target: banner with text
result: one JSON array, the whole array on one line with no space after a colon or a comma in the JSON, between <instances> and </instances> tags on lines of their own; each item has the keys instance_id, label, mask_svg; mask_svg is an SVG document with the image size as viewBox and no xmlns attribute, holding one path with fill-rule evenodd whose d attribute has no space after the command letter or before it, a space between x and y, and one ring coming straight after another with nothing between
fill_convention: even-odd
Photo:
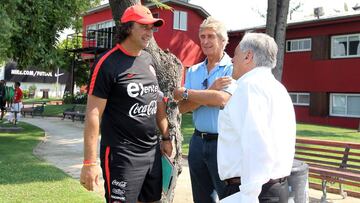
<instances>
[{"instance_id":1,"label":"banner with text","mask_svg":"<svg viewBox=\"0 0 360 203\"><path fill-rule=\"evenodd\" d=\"M69 74L63 70L59 69L59 70L48 71L31 69L21 70L16 68L16 64L14 63L8 63L5 67L5 80L8 81L17 82L15 81L24 82L46 83L56 83L58 80L58 83L62 84L66 84Z\"/></svg>"}]
</instances>

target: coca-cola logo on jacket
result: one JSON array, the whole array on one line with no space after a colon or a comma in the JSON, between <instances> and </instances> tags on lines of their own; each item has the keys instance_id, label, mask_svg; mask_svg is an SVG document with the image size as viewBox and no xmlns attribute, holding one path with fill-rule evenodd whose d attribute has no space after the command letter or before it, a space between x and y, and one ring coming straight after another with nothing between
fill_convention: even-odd
<instances>
[{"instance_id":1,"label":"coca-cola logo on jacket","mask_svg":"<svg viewBox=\"0 0 360 203\"><path fill-rule=\"evenodd\" d=\"M149 104L146 104L142 105L138 103L136 103L130 108L129 113L130 117L134 118L139 116L144 117L144 116L149 117L152 115L156 114L157 108L157 102L156 100L152 100Z\"/></svg>"}]
</instances>

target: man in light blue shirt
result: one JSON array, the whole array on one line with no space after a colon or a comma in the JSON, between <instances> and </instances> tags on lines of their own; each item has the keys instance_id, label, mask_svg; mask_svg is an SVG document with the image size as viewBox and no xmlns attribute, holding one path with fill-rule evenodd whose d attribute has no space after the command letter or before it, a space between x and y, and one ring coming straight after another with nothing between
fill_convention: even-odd
<instances>
[{"instance_id":1,"label":"man in light blue shirt","mask_svg":"<svg viewBox=\"0 0 360 203\"><path fill-rule=\"evenodd\" d=\"M224 197L225 184L219 179L217 164L217 141L218 131L217 127L219 110L224 107L235 88L232 84L232 66L231 59L224 51L226 45L228 41L227 31L224 24L212 17L208 17L200 26L199 35L202 51L207 57L204 61L189 68L185 80L185 86L174 91L174 95L175 99L179 100L179 109L181 113L193 111L193 122L195 127L195 131L190 142L189 155L188 159L192 186L193 199L195 203L208 203L217 201L217 195L220 199Z\"/></svg>"}]
</instances>

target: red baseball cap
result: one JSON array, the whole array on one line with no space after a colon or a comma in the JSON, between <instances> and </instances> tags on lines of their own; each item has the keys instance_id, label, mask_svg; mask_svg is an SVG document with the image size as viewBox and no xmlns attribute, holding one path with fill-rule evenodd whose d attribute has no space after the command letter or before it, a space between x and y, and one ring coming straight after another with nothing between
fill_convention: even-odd
<instances>
[{"instance_id":1,"label":"red baseball cap","mask_svg":"<svg viewBox=\"0 0 360 203\"><path fill-rule=\"evenodd\" d=\"M151 12L147 7L137 4L127 8L124 12L121 18L121 23L125 23L131 21L133 21L142 24L154 24L155 27L159 27L163 25L164 24L164 20L159 18L155 18L153 17Z\"/></svg>"}]
</instances>

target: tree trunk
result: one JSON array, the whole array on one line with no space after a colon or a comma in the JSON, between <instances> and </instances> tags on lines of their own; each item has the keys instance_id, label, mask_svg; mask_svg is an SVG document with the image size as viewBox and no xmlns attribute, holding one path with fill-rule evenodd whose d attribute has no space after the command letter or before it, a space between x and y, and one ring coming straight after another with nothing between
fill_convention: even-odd
<instances>
[{"instance_id":1,"label":"tree trunk","mask_svg":"<svg viewBox=\"0 0 360 203\"><path fill-rule=\"evenodd\" d=\"M182 153L181 146L183 138L180 130L181 120L181 115L178 110L177 103L173 100L172 91L181 85L181 81L182 65L179 59L178 59L172 54L168 52L165 52L159 48L153 37L150 43L146 50L148 52L153 56L158 80L159 86L165 97L169 97L167 108L167 114L170 126L170 134L175 136L174 146L175 156L175 165L178 170L178 176L181 172L182 168L181 169ZM141 3L139 0L109 0L110 6L112 10L113 18L116 24L117 30L120 25L121 27L119 20L126 8L135 4ZM172 202L173 200L174 193L173 191L171 197L168 201L163 195L162 202ZM176 185L176 180L175 178L174 182Z\"/></svg>"},{"instance_id":2,"label":"tree trunk","mask_svg":"<svg viewBox=\"0 0 360 203\"><path fill-rule=\"evenodd\" d=\"M270 36L275 36L276 21L276 17L277 1L269 0L268 1L267 13L266 24L266 33Z\"/></svg>"},{"instance_id":3,"label":"tree trunk","mask_svg":"<svg viewBox=\"0 0 360 203\"><path fill-rule=\"evenodd\" d=\"M109 2L112 12L113 19L115 23L116 27L115 36L114 34L116 41L118 38L118 33L117 31L121 25L120 20L120 19L122 15L126 9L127 8L133 5L141 3L140 0L109 0Z\"/></svg>"},{"instance_id":4,"label":"tree trunk","mask_svg":"<svg viewBox=\"0 0 360 203\"><path fill-rule=\"evenodd\" d=\"M278 46L277 62L276 66L273 70L274 77L279 81L283 80L282 79L283 65L284 60L285 44L286 32L287 18L289 7L289 0L268 0L267 22L266 25L266 33L273 37L275 40Z\"/></svg>"}]
</instances>

